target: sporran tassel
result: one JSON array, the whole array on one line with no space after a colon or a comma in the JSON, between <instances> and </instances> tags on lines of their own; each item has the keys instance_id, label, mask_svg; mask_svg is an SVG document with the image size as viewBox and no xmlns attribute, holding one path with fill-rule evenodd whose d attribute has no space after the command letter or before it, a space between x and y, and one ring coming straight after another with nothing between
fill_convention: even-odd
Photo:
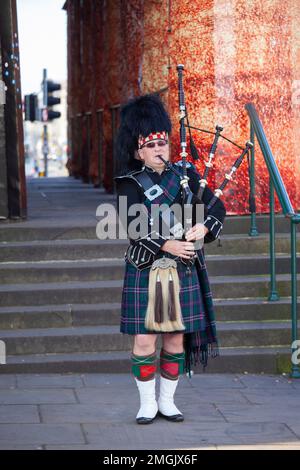
<instances>
[{"instance_id":1,"label":"sporran tassel","mask_svg":"<svg viewBox=\"0 0 300 470\"><path fill-rule=\"evenodd\" d=\"M169 258L160 258L153 263L149 275L148 305L145 320L145 327L150 330L160 332L184 331L185 327L182 321L182 316L179 296L180 290L180 283L178 274L176 261Z\"/></svg>"},{"instance_id":2,"label":"sporran tassel","mask_svg":"<svg viewBox=\"0 0 300 470\"><path fill-rule=\"evenodd\" d=\"M169 283L169 305L168 303L169 311L169 317L171 321L175 321L176 319L175 299L174 284L172 278L170 274Z\"/></svg>"},{"instance_id":3,"label":"sporran tassel","mask_svg":"<svg viewBox=\"0 0 300 470\"><path fill-rule=\"evenodd\" d=\"M162 287L161 283L158 272L157 274L156 284L155 299L155 312L154 314L155 318L155 322L160 323L162 323L163 304Z\"/></svg>"}]
</instances>

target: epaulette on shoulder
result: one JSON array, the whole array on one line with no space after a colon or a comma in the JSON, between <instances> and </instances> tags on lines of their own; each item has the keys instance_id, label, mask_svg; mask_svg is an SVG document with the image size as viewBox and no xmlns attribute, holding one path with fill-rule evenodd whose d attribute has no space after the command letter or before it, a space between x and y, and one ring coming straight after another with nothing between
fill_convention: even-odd
<instances>
[{"instance_id":1,"label":"epaulette on shoulder","mask_svg":"<svg viewBox=\"0 0 300 470\"><path fill-rule=\"evenodd\" d=\"M145 168L144 165L142 168L138 170L134 170L124 175L113 177L117 184L118 183L127 179L128 180L134 181L139 186L142 188L142 186L139 181L135 178L135 176L143 172Z\"/></svg>"},{"instance_id":2,"label":"epaulette on shoulder","mask_svg":"<svg viewBox=\"0 0 300 470\"><path fill-rule=\"evenodd\" d=\"M135 175L140 173L144 171L144 167L140 168L142 169L137 170L133 170L123 175L122 175L115 177L114 176L114 180L121 180L125 178L129 178L129 179L135 176Z\"/></svg>"},{"instance_id":3,"label":"epaulette on shoulder","mask_svg":"<svg viewBox=\"0 0 300 470\"><path fill-rule=\"evenodd\" d=\"M133 176L137 174L141 173L145 170L145 166L144 165L141 169L137 170L134 170L128 174L132 175L130 176Z\"/></svg>"}]
</instances>

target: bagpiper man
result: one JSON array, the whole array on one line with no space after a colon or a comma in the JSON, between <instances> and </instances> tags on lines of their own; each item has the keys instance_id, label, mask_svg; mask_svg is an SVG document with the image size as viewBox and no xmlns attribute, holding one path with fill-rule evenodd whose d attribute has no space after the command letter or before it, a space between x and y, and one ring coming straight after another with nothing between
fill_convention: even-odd
<instances>
[{"instance_id":1,"label":"bagpiper man","mask_svg":"<svg viewBox=\"0 0 300 470\"><path fill-rule=\"evenodd\" d=\"M170 118L157 94L147 94L131 100L121 108L121 121L117 139L118 157L122 169L115 179L117 187L119 216L122 224L126 223L130 244L125 254L125 273L122 296L120 332L134 336L134 343L131 355L133 373L140 396L140 408L136 417L137 424L150 424L158 414L173 422L183 421L183 415L175 405L174 397L180 374L191 372L191 366L200 363L206 367L208 356L218 356L218 349L213 304L205 262L203 248L195 249L194 243L204 237L204 243L209 243L217 239L222 229L226 211L220 199L205 215L203 223L194 223L197 202L193 202L193 225L185 234L182 221L170 216L171 206L182 203L183 196L180 180L182 166L180 162L171 164L167 167L164 162L169 162L169 141L171 130ZM131 207L141 207L144 217L141 228L143 233L133 236L129 229L137 216L131 212ZM187 174L191 191L196 195L199 188L200 175L192 163L188 163ZM156 402L155 385L157 367L156 362L156 340L159 333L163 344L160 353L160 388L158 400ZM213 196L213 192L206 186L201 202L206 206ZM126 211L121 209L121 199L126 201ZM156 213L153 207L164 207L162 211ZM165 223L169 224L169 236L165 229Z\"/></svg>"}]
</instances>

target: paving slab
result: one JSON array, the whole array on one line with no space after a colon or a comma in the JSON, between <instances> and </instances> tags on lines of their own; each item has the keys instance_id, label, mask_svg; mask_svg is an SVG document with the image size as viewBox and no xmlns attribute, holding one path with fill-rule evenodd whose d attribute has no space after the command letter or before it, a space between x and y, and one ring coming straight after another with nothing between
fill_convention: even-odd
<instances>
[{"instance_id":1,"label":"paving slab","mask_svg":"<svg viewBox=\"0 0 300 470\"><path fill-rule=\"evenodd\" d=\"M233 374L211 374L204 372L206 373L197 374L193 375L190 380L191 386L195 386L200 390L205 389L206 391L209 389L213 390L214 389L223 389L228 388L229 390L234 389L243 389L247 386L241 381L240 376Z\"/></svg>"},{"instance_id":2,"label":"paving slab","mask_svg":"<svg viewBox=\"0 0 300 470\"><path fill-rule=\"evenodd\" d=\"M89 424L83 426L88 443L99 446L102 449L129 449L133 450L146 449L153 449L157 450L164 449L175 449L179 448L186 449L186 444L182 438L183 434L190 444L199 446L208 444L195 434L192 437L188 429L184 428L184 423L170 423L159 418L150 426L138 426L133 422L116 426L109 427L108 429L103 426L95 424ZM153 429L154 424L156 429L154 433ZM186 436L185 432L188 432L188 436Z\"/></svg>"},{"instance_id":3,"label":"paving slab","mask_svg":"<svg viewBox=\"0 0 300 470\"><path fill-rule=\"evenodd\" d=\"M139 398L138 391L131 386L124 387L120 386L117 390L113 390L109 388L96 387L92 388L87 387L83 389L76 389L76 396L79 403L84 404L88 404L100 406L100 405L109 406L115 406L116 402L116 397L119 396L118 406L122 406L123 401L127 406L134 407L134 405L139 403Z\"/></svg>"},{"instance_id":4,"label":"paving slab","mask_svg":"<svg viewBox=\"0 0 300 470\"><path fill-rule=\"evenodd\" d=\"M36 445L67 444L84 444L85 440L80 426L75 424L58 424L54 425L50 424L0 424L0 432L1 440L0 442L2 446L11 445L20 445L22 444L31 445L38 444Z\"/></svg>"},{"instance_id":5,"label":"paving slab","mask_svg":"<svg viewBox=\"0 0 300 470\"><path fill-rule=\"evenodd\" d=\"M65 404L77 402L75 396L72 390L65 389L61 388L62 389L53 389L47 390L43 389L27 390L0 390L0 404L50 404L54 403L59 404Z\"/></svg>"},{"instance_id":6,"label":"paving slab","mask_svg":"<svg viewBox=\"0 0 300 470\"><path fill-rule=\"evenodd\" d=\"M299 391L295 390L296 389L289 390L289 392L285 398L284 403L282 402L283 398L282 394L282 390L278 389L272 389L266 388L268 389L252 389L241 392L244 398L250 403L258 405L261 404L272 405L281 407L287 404L294 405L298 408L297 404L299 404Z\"/></svg>"},{"instance_id":7,"label":"paving slab","mask_svg":"<svg viewBox=\"0 0 300 470\"><path fill-rule=\"evenodd\" d=\"M203 422L200 417L198 423L182 423L181 438L181 444L192 445L229 445L233 443L236 445L244 445L253 444L251 445L277 443L275 442L284 443L295 442L297 439L292 431L284 424L264 422L254 423L249 422L237 423L219 423L219 424Z\"/></svg>"},{"instance_id":8,"label":"paving slab","mask_svg":"<svg viewBox=\"0 0 300 470\"><path fill-rule=\"evenodd\" d=\"M234 405L230 404L222 404L218 405L218 409L227 421L232 423L237 422L241 423L245 422L256 423L262 422L285 423L298 423L300 420L300 407L294 403L292 404L286 403L283 395L281 407L277 402L273 404L272 403L264 404L247 404L249 405L238 404Z\"/></svg>"},{"instance_id":9,"label":"paving slab","mask_svg":"<svg viewBox=\"0 0 300 470\"><path fill-rule=\"evenodd\" d=\"M288 424L290 430L296 435L299 440L299 444L300 442L300 422L299 417L297 420L293 422L291 420Z\"/></svg>"},{"instance_id":10,"label":"paving slab","mask_svg":"<svg viewBox=\"0 0 300 470\"><path fill-rule=\"evenodd\" d=\"M300 380L298 379L291 379L292 387L297 390L300 391Z\"/></svg>"},{"instance_id":11,"label":"paving slab","mask_svg":"<svg viewBox=\"0 0 300 470\"><path fill-rule=\"evenodd\" d=\"M133 406L129 406L125 403L119 406L87 404L63 405L42 405L40 408L42 420L43 423L101 423L101 425L109 427L112 425L117 424L121 425L125 422L132 421L135 416L133 412Z\"/></svg>"},{"instance_id":12,"label":"paving slab","mask_svg":"<svg viewBox=\"0 0 300 470\"><path fill-rule=\"evenodd\" d=\"M256 374L247 374L239 375L238 373L237 377L243 385L249 389L275 389L273 388L279 389L283 389L287 390L292 388L293 380L286 376L281 375L275 376L271 376L263 374L260 375Z\"/></svg>"},{"instance_id":13,"label":"paving slab","mask_svg":"<svg viewBox=\"0 0 300 470\"><path fill-rule=\"evenodd\" d=\"M211 389L208 394L206 388L205 393L203 388L203 390L194 390L193 401L194 399L198 403L203 405L207 403L219 404L226 403L230 404L230 403L234 404L236 403L245 404L249 403L247 396L238 389L229 390L225 389Z\"/></svg>"},{"instance_id":14,"label":"paving slab","mask_svg":"<svg viewBox=\"0 0 300 470\"><path fill-rule=\"evenodd\" d=\"M61 375L57 374L53 375L27 375L21 374L16 376L17 382L17 387L20 389L43 389L62 388L66 389L71 388L78 388L83 387L83 381L81 375ZM0 380L1 382L1 375Z\"/></svg>"},{"instance_id":15,"label":"paving slab","mask_svg":"<svg viewBox=\"0 0 300 470\"><path fill-rule=\"evenodd\" d=\"M35 405L0 405L0 423L39 423L40 419L38 407Z\"/></svg>"},{"instance_id":16,"label":"paving slab","mask_svg":"<svg viewBox=\"0 0 300 470\"><path fill-rule=\"evenodd\" d=\"M110 385L125 386L123 385L127 384L132 387L133 379L133 378L131 374L122 374L122 380L121 382L119 378L118 375L112 374L96 374L93 373L89 374L84 374L81 376L85 386L90 387L96 387L100 385Z\"/></svg>"},{"instance_id":17,"label":"paving slab","mask_svg":"<svg viewBox=\"0 0 300 470\"><path fill-rule=\"evenodd\" d=\"M13 375L5 375L0 374L0 389L12 389L16 387L16 377Z\"/></svg>"}]
</instances>

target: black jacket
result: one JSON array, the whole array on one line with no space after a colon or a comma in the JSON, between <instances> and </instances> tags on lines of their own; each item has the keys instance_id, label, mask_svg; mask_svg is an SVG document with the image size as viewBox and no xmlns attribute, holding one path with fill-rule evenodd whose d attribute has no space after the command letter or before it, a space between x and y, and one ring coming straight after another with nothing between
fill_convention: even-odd
<instances>
[{"instance_id":1,"label":"black jacket","mask_svg":"<svg viewBox=\"0 0 300 470\"><path fill-rule=\"evenodd\" d=\"M164 173L160 174L150 167L144 166L141 170L119 177L115 178L117 186L118 200L118 211L122 223L122 215L119 211L119 196L127 196L127 215L129 207L133 204L142 203L147 199L142 189L133 177L137 173L141 171L146 171L153 181L153 184L159 184ZM210 243L218 238L222 230L226 212L225 206L219 198L214 205L205 215L204 224L209 230L204 239L204 243ZM156 255L167 239L160 233L156 232L157 236L153 240L150 235L153 231L150 221L148 222L147 235L136 239L129 239L132 246L142 246L149 254ZM192 192L197 195L200 184L200 176L196 169L191 167L187 169L187 174L189 178L189 185ZM206 208L214 194L207 185L202 195L202 202ZM180 191L174 201L174 203L181 203L182 197ZM127 216L128 225L134 217ZM172 171L168 169L163 171Z\"/></svg>"}]
</instances>

